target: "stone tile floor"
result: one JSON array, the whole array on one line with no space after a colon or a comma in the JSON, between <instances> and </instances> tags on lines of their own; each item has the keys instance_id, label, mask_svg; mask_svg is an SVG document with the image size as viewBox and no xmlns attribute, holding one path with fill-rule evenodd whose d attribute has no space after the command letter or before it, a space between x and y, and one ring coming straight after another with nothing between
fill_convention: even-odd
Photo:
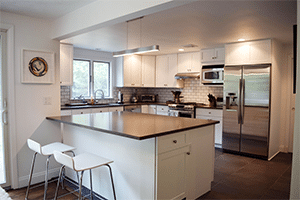
<instances>
[{"instance_id":1,"label":"stone tile floor","mask_svg":"<svg viewBox=\"0 0 300 200\"><path fill-rule=\"evenodd\" d=\"M291 176L292 154L288 153L280 153L270 161L268 161L231 154L223 153L221 149L216 149L215 162L215 175L211 191L196 200L205 199L289 199L290 186Z\"/></svg>"},{"instance_id":2,"label":"stone tile floor","mask_svg":"<svg viewBox=\"0 0 300 200\"><path fill-rule=\"evenodd\" d=\"M289 199L291 174L292 154L279 153L275 158L270 161L266 161L232 154L224 153L219 149L216 149L215 160L215 176L212 185L212 190L196 200L207 199ZM24 200L26 188L8 191L13 200ZM39 187L31 191L29 200L32 199L42 199L43 195L43 187ZM49 194L48 198L53 199L56 183L49 184L48 194ZM70 195L63 198L65 200L77 199L76 195ZM61 190L60 194L66 192Z\"/></svg>"}]
</instances>

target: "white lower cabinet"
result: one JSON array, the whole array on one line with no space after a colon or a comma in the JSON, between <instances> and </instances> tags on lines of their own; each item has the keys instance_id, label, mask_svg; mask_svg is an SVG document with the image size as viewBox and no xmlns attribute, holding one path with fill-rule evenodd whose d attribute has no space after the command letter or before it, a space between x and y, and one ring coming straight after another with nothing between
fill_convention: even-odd
<instances>
[{"instance_id":1,"label":"white lower cabinet","mask_svg":"<svg viewBox=\"0 0 300 200\"><path fill-rule=\"evenodd\" d=\"M211 134L215 126L208 126L200 129L196 129L159 137L157 139L157 147L158 151L157 162L157 177L156 175L157 183L157 199L196 199L207 192L211 190L211 182L213 181L214 173L214 136Z\"/></svg>"},{"instance_id":2,"label":"white lower cabinet","mask_svg":"<svg viewBox=\"0 0 300 200\"><path fill-rule=\"evenodd\" d=\"M91 113L96 113L109 112L109 108L105 107L107 108L93 108L91 109Z\"/></svg>"},{"instance_id":3,"label":"white lower cabinet","mask_svg":"<svg viewBox=\"0 0 300 200\"><path fill-rule=\"evenodd\" d=\"M141 108L141 113L149 113L149 106L147 105L142 105Z\"/></svg>"},{"instance_id":4,"label":"white lower cabinet","mask_svg":"<svg viewBox=\"0 0 300 200\"><path fill-rule=\"evenodd\" d=\"M71 110L61 110L61 116L71 115L72 114Z\"/></svg>"},{"instance_id":5,"label":"white lower cabinet","mask_svg":"<svg viewBox=\"0 0 300 200\"><path fill-rule=\"evenodd\" d=\"M222 120L223 112L224 111L217 109L210 109L200 108L196 108L196 118L201 119L213 120L220 121L220 123L216 124L215 127L215 142L216 146L217 146L221 147L222 143L222 124L223 118Z\"/></svg>"},{"instance_id":6,"label":"white lower cabinet","mask_svg":"<svg viewBox=\"0 0 300 200\"><path fill-rule=\"evenodd\" d=\"M157 106L155 105L149 105L148 110L148 114L156 114L157 112Z\"/></svg>"},{"instance_id":7,"label":"white lower cabinet","mask_svg":"<svg viewBox=\"0 0 300 200\"><path fill-rule=\"evenodd\" d=\"M109 112L114 112L123 111L123 106L119 106L117 107L110 107L108 108Z\"/></svg>"},{"instance_id":8,"label":"white lower cabinet","mask_svg":"<svg viewBox=\"0 0 300 200\"><path fill-rule=\"evenodd\" d=\"M72 115L83 114L87 114L91 113L91 109L73 109L72 111L71 109Z\"/></svg>"},{"instance_id":9,"label":"white lower cabinet","mask_svg":"<svg viewBox=\"0 0 300 200\"><path fill-rule=\"evenodd\" d=\"M168 110L169 110L168 106L165 106L157 105L156 114L159 115L164 115L168 116Z\"/></svg>"}]
</instances>

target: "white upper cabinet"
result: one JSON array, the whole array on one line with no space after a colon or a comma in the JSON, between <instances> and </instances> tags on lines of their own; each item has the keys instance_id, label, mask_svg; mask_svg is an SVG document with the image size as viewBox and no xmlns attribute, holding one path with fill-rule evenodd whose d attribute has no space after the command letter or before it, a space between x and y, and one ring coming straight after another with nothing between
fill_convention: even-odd
<instances>
[{"instance_id":1,"label":"white upper cabinet","mask_svg":"<svg viewBox=\"0 0 300 200\"><path fill-rule=\"evenodd\" d=\"M156 56L156 87L183 87L183 81L181 80L176 80L174 75L178 73L177 58L177 54L170 54L168 55Z\"/></svg>"},{"instance_id":2,"label":"white upper cabinet","mask_svg":"<svg viewBox=\"0 0 300 200\"><path fill-rule=\"evenodd\" d=\"M141 87L142 83L142 73L141 56L135 55L129 55L131 56L118 57L116 61L116 65L117 83L117 87Z\"/></svg>"},{"instance_id":3,"label":"white upper cabinet","mask_svg":"<svg viewBox=\"0 0 300 200\"><path fill-rule=\"evenodd\" d=\"M220 64L224 64L225 56L225 49L223 48L215 48L211 49L205 49L201 50L201 63L211 63Z\"/></svg>"},{"instance_id":4,"label":"white upper cabinet","mask_svg":"<svg viewBox=\"0 0 300 200\"><path fill-rule=\"evenodd\" d=\"M231 65L252 64L264 64L271 63L271 40L269 39L267 40L253 41L240 43L226 44L225 47L226 56L225 59L225 64L227 65Z\"/></svg>"},{"instance_id":5,"label":"white upper cabinet","mask_svg":"<svg viewBox=\"0 0 300 200\"><path fill-rule=\"evenodd\" d=\"M73 45L67 44L60 44L60 84L62 85L69 86L73 85Z\"/></svg>"},{"instance_id":6,"label":"white upper cabinet","mask_svg":"<svg viewBox=\"0 0 300 200\"><path fill-rule=\"evenodd\" d=\"M142 56L142 87L155 87L155 76L156 60L155 56Z\"/></svg>"},{"instance_id":7,"label":"white upper cabinet","mask_svg":"<svg viewBox=\"0 0 300 200\"><path fill-rule=\"evenodd\" d=\"M200 72L201 64L200 56L200 52L194 52L192 53L188 53L178 54L178 73L191 72Z\"/></svg>"}]
</instances>

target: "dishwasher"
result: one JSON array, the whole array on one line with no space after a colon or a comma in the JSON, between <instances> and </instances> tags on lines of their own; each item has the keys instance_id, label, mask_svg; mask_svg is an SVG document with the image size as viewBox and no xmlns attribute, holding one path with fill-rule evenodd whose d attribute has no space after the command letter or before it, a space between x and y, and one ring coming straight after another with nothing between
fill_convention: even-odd
<instances>
[{"instance_id":1,"label":"dishwasher","mask_svg":"<svg viewBox=\"0 0 300 200\"><path fill-rule=\"evenodd\" d=\"M124 111L132 112L136 112L141 113L141 105L133 105L131 106L124 106Z\"/></svg>"}]
</instances>

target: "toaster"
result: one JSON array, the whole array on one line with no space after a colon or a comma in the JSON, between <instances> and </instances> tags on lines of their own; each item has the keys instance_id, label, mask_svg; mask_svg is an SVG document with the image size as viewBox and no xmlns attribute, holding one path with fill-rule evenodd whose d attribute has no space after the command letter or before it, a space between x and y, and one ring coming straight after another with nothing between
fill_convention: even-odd
<instances>
[{"instance_id":1,"label":"toaster","mask_svg":"<svg viewBox=\"0 0 300 200\"><path fill-rule=\"evenodd\" d=\"M158 95L141 95L140 97L140 101L143 102L156 102L156 96Z\"/></svg>"}]
</instances>

